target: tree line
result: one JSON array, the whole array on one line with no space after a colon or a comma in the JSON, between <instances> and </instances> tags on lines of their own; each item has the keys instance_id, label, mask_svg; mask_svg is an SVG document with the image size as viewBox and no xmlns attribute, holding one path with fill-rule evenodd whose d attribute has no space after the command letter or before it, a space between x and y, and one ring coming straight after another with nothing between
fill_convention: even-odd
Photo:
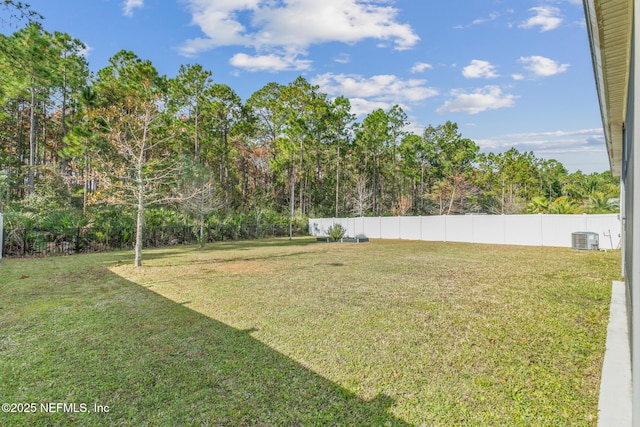
<instances>
[{"instance_id":1,"label":"tree line","mask_svg":"<svg viewBox=\"0 0 640 427\"><path fill-rule=\"evenodd\" d=\"M86 223L100 221L134 221L139 229L157 216L194 224L202 229L210 220L222 221L237 218L253 221L300 219L310 216L459 214L466 213L600 213L617 211L618 181L608 173L570 173L559 161L536 158L533 153L511 149L503 153L481 153L477 143L462 136L455 122L431 125L420 134L407 132L408 118L400 106L375 110L358 122L346 97L330 98L301 76L288 84L268 83L243 101L230 86L213 81L212 72L197 64L182 65L175 77L160 75L152 63L127 50L115 53L107 66L91 74L82 42L64 33L47 31L33 19L9 35L0 35L0 210L17 221L43 221L56 215Z\"/></svg>"}]
</instances>

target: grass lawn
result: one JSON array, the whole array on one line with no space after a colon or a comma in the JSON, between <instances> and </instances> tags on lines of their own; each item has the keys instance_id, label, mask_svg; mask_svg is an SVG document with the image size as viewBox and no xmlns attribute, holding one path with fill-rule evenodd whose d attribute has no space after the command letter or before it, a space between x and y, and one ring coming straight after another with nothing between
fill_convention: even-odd
<instances>
[{"instance_id":1,"label":"grass lawn","mask_svg":"<svg viewBox=\"0 0 640 427\"><path fill-rule=\"evenodd\" d=\"M1 260L0 265L0 403L36 404L35 413L0 412L0 425L198 425L227 426L308 425L437 426L470 425L540 426L596 425L600 371L604 350L612 280L618 279L621 254L565 249L378 240L362 244L318 243L309 238L210 244L207 248L179 247L145 251L143 268L131 268L132 255L124 252L39 259ZM13 410L32 410L33 406L13 405Z\"/></svg>"}]
</instances>

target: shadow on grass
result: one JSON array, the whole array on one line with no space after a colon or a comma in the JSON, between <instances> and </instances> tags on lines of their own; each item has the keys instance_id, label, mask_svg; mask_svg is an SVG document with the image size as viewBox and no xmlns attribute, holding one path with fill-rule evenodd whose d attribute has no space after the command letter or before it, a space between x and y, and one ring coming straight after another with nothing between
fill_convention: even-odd
<instances>
[{"instance_id":1,"label":"shadow on grass","mask_svg":"<svg viewBox=\"0 0 640 427\"><path fill-rule=\"evenodd\" d=\"M290 241L286 238L274 238L260 239L245 241L225 241L209 243L202 247L197 245L184 245L160 247L150 247L144 248L142 258L144 266L146 261L150 261L182 256L191 253L207 253L223 251L245 251L264 248L289 247L305 247L317 244L315 238L303 237L297 237ZM133 249L124 249L105 252L73 254L72 257L94 256L100 258L100 264L108 266L126 264L133 264L134 257L134 253ZM305 252L290 254L277 254L266 257L234 258L233 261L266 259L300 255L304 254ZM32 260L47 259L40 257L38 258L13 258L15 259ZM56 255L47 258L63 258L66 256Z\"/></svg>"},{"instance_id":2,"label":"shadow on grass","mask_svg":"<svg viewBox=\"0 0 640 427\"><path fill-rule=\"evenodd\" d=\"M270 239L247 241L241 241L210 243L203 247L195 246L187 246L177 250L170 248L148 249L143 252L143 264L148 261L176 258L176 262L168 264L163 262L162 267L181 264L176 257L183 256L188 253L203 253L201 254L229 251L236 253L240 253L246 251L280 247L287 248L301 248L316 244L315 240L303 239L296 239L291 241L282 239ZM276 259L308 255L308 252L300 251L301 252L281 253L272 253L268 255L247 256L245 257L240 256L229 259L223 259L213 260L210 258L200 262L190 259L188 263L193 265L200 264L222 263L242 261L254 261Z\"/></svg>"},{"instance_id":3,"label":"shadow on grass","mask_svg":"<svg viewBox=\"0 0 640 427\"><path fill-rule=\"evenodd\" d=\"M0 314L3 331L0 342L0 394L5 402L65 403L77 405L54 413L38 410L32 414L0 413L0 425L207 425L226 426L281 425L381 425L408 426L405 422L390 415L391 399L383 395L367 401L311 371L252 337L253 330L239 330L193 311L181 304L167 299L100 268L90 278L86 272L70 273L65 283L23 285L40 287L37 295L25 288L29 298L21 297L23 289L9 290L6 305L15 315ZM55 304L49 304L51 297L47 286L56 286ZM94 412L94 403L108 408L108 412ZM82 403L89 412L82 412Z\"/></svg>"}]
</instances>

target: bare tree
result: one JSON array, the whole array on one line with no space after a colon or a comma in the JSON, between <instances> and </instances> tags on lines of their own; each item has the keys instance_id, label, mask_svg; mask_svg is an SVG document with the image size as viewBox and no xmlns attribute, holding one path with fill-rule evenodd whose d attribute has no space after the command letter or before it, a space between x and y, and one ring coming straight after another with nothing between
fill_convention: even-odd
<instances>
[{"instance_id":1,"label":"bare tree","mask_svg":"<svg viewBox=\"0 0 640 427\"><path fill-rule=\"evenodd\" d=\"M137 102L128 101L120 105L116 104L101 109L96 113L102 119L104 135L109 148L100 152L97 157L102 170L101 179L103 196L110 202L134 205L136 210L135 257L134 266L139 267L142 261L144 206L175 201L180 196L166 192L166 188L178 177L179 164L170 157L171 152L163 146L172 138L161 125L161 113L156 102L151 101Z\"/></svg>"},{"instance_id":2,"label":"bare tree","mask_svg":"<svg viewBox=\"0 0 640 427\"><path fill-rule=\"evenodd\" d=\"M356 181L355 187L351 196L350 204L351 206L351 212L359 216L363 216L366 211L372 207L372 199L373 193L371 189L367 188L367 180L365 176L359 176Z\"/></svg>"},{"instance_id":3,"label":"bare tree","mask_svg":"<svg viewBox=\"0 0 640 427\"><path fill-rule=\"evenodd\" d=\"M413 200L411 196L407 195L403 195L396 201L394 206L392 209L392 214L398 216L403 216L407 214L411 211L413 204Z\"/></svg>"},{"instance_id":4,"label":"bare tree","mask_svg":"<svg viewBox=\"0 0 640 427\"><path fill-rule=\"evenodd\" d=\"M181 202L181 208L197 221L197 229L198 241L201 246L205 243L205 235L204 231L206 222L210 214L224 207L224 198L216 188L215 184L215 180L210 170L199 163L190 163L185 159L183 164L188 166L181 173L182 178L179 187L179 192L178 197Z\"/></svg>"}]
</instances>

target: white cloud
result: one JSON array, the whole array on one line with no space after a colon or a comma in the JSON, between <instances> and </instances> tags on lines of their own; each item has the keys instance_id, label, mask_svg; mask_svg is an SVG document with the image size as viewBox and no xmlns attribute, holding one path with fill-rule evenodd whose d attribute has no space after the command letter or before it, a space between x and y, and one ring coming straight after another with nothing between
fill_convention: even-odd
<instances>
[{"instance_id":1,"label":"white cloud","mask_svg":"<svg viewBox=\"0 0 640 427\"><path fill-rule=\"evenodd\" d=\"M263 71L276 72L294 70L308 70L311 65L311 61L298 59L294 56L279 56L274 54L250 56L244 53L238 53L229 60L230 64L236 67L245 69L252 72Z\"/></svg>"},{"instance_id":2,"label":"white cloud","mask_svg":"<svg viewBox=\"0 0 640 427\"><path fill-rule=\"evenodd\" d=\"M500 15L500 14L496 12L492 12L489 16L488 18L481 18L475 19L472 23L472 25L476 25L484 23L493 21L497 19Z\"/></svg>"},{"instance_id":3,"label":"white cloud","mask_svg":"<svg viewBox=\"0 0 640 427\"><path fill-rule=\"evenodd\" d=\"M414 66L410 69L411 73L421 73L429 69L433 69L433 66L430 64L422 62L418 62L413 65Z\"/></svg>"},{"instance_id":4,"label":"white cloud","mask_svg":"<svg viewBox=\"0 0 640 427\"><path fill-rule=\"evenodd\" d=\"M370 100L362 98L350 98L351 112L358 117L362 117L367 115L374 111L379 109L388 110L398 103L388 101ZM407 109L406 105L398 104L406 111Z\"/></svg>"},{"instance_id":5,"label":"white cloud","mask_svg":"<svg viewBox=\"0 0 640 427\"><path fill-rule=\"evenodd\" d=\"M474 139L483 151L503 152L513 147L522 152L531 151L539 158L556 159L571 171L580 169L586 172L595 171L601 172L608 169L607 164L608 158L606 152L604 137L602 128L593 128L572 131L560 130L556 131L524 133L501 135L484 139Z\"/></svg>"},{"instance_id":6,"label":"white cloud","mask_svg":"<svg viewBox=\"0 0 640 427\"><path fill-rule=\"evenodd\" d=\"M526 57L521 57L518 61L524 64L524 68L532 72L535 76L546 77L565 72L568 68L570 64L561 64L557 61L541 56L530 56Z\"/></svg>"},{"instance_id":7,"label":"white cloud","mask_svg":"<svg viewBox=\"0 0 640 427\"><path fill-rule=\"evenodd\" d=\"M208 50L216 47L215 43L213 43L212 39L202 38L194 38L196 39L191 39L184 43L179 49L179 53L184 56L189 57L194 57L200 53L200 52Z\"/></svg>"},{"instance_id":8,"label":"white cloud","mask_svg":"<svg viewBox=\"0 0 640 427\"><path fill-rule=\"evenodd\" d=\"M484 17L478 18L472 21L472 23L467 25L457 25L452 28L456 29L462 29L469 28L475 25L478 25L493 21L500 17L500 13L496 12L489 13L489 17Z\"/></svg>"},{"instance_id":9,"label":"white cloud","mask_svg":"<svg viewBox=\"0 0 640 427\"><path fill-rule=\"evenodd\" d=\"M417 135L422 135L425 129L425 125L420 122L417 117L407 114L408 124L402 129L405 131ZM406 109L405 112L406 114Z\"/></svg>"},{"instance_id":10,"label":"white cloud","mask_svg":"<svg viewBox=\"0 0 640 427\"><path fill-rule=\"evenodd\" d=\"M524 80L525 78L525 76L521 74L512 74L512 78L517 81Z\"/></svg>"},{"instance_id":11,"label":"white cloud","mask_svg":"<svg viewBox=\"0 0 640 427\"><path fill-rule=\"evenodd\" d=\"M144 0L125 0L123 8L123 14L126 16L133 16L133 10L136 8L142 8L144 5Z\"/></svg>"},{"instance_id":12,"label":"white cloud","mask_svg":"<svg viewBox=\"0 0 640 427\"><path fill-rule=\"evenodd\" d=\"M503 94L501 89L497 86L486 86L483 88L478 89L471 93L467 93L457 90L451 91L454 98L445 102L446 103L435 111L440 114L455 113L477 114L484 111L503 108L511 107L515 105L516 96L508 94Z\"/></svg>"},{"instance_id":13,"label":"white cloud","mask_svg":"<svg viewBox=\"0 0 640 427\"><path fill-rule=\"evenodd\" d=\"M367 78L360 75L326 73L318 76L313 79L313 83L319 85L323 91L331 95L343 95L347 97L362 97L366 98L375 97L386 99L402 99L415 102L437 95L437 90L425 86L426 81L421 79L415 79L403 80L394 75L377 75Z\"/></svg>"},{"instance_id":14,"label":"white cloud","mask_svg":"<svg viewBox=\"0 0 640 427\"><path fill-rule=\"evenodd\" d=\"M350 55L345 53L341 53L334 58L334 61L341 64L346 64L350 62L351 60Z\"/></svg>"},{"instance_id":15,"label":"white cloud","mask_svg":"<svg viewBox=\"0 0 640 427\"><path fill-rule=\"evenodd\" d=\"M530 28L539 27L541 32L552 30L558 28L563 21L560 9L552 6L540 6L538 7L534 7L529 9L530 12L534 13L534 16L530 18L518 26L521 28L530 29Z\"/></svg>"},{"instance_id":16,"label":"white cloud","mask_svg":"<svg viewBox=\"0 0 640 427\"><path fill-rule=\"evenodd\" d=\"M239 46L252 47L259 50L277 49L300 53L313 44L329 42L356 43L365 39L374 39L393 42L396 49L400 50L412 48L419 39L410 25L397 22L398 10L388 5L379 5L374 2L365 2L358 0L300 0L283 2L259 0L187 0L192 14L192 22L202 30L204 37L188 40L182 47L181 52L186 55L193 55L206 50L222 46Z\"/></svg>"},{"instance_id":17,"label":"white cloud","mask_svg":"<svg viewBox=\"0 0 640 427\"><path fill-rule=\"evenodd\" d=\"M602 128L591 128L572 131L566 131L562 130L522 133L502 135L486 139L479 140L478 144L485 150L491 150L502 151L510 148L515 147L522 151L527 151L534 150L538 152L549 153L559 151L574 151L577 149L583 150L588 148L595 149L603 148L605 146L603 132Z\"/></svg>"},{"instance_id":18,"label":"white cloud","mask_svg":"<svg viewBox=\"0 0 640 427\"><path fill-rule=\"evenodd\" d=\"M410 104L422 101L438 94L438 90L426 86L426 80L418 79L403 80L394 75L377 75L367 78L360 75L326 73L312 78L311 83L319 86L321 91L332 96L344 96L350 99L353 112L358 115L368 113L378 108L388 109L396 104L401 105L403 109L410 110Z\"/></svg>"},{"instance_id":19,"label":"white cloud","mask_svg":"<svg viewBox=\"0 0 640 427\"><path fill-rule=\"evenodd\" d=\"M583 0L551 0L555 3L568 3L582 6L583 4Z\"/></svg>"},{"instance_id":20,"label":"white cloud","mask_svg":"<svg viewBox=\"0 0 640 427\"><path fill-rule=\"evenodd\" d=\"M78 51L78 54L83 57L87 58L92 50L93 50L93 48L85 43L83 48Z\"/></svg>"},{"instance_id":21,"label":"white cloud","mask_svg":"<svg viewBox=\"0 0 640 427\"><path fill-rule=\"evenodd\" d=\"M469 78L494 78L499 76L495 71L495 67L490 62L481 60L476 60L472 60L470 65L464 67L462 73L464 77Z\"/></svg>"}]
</instances>

